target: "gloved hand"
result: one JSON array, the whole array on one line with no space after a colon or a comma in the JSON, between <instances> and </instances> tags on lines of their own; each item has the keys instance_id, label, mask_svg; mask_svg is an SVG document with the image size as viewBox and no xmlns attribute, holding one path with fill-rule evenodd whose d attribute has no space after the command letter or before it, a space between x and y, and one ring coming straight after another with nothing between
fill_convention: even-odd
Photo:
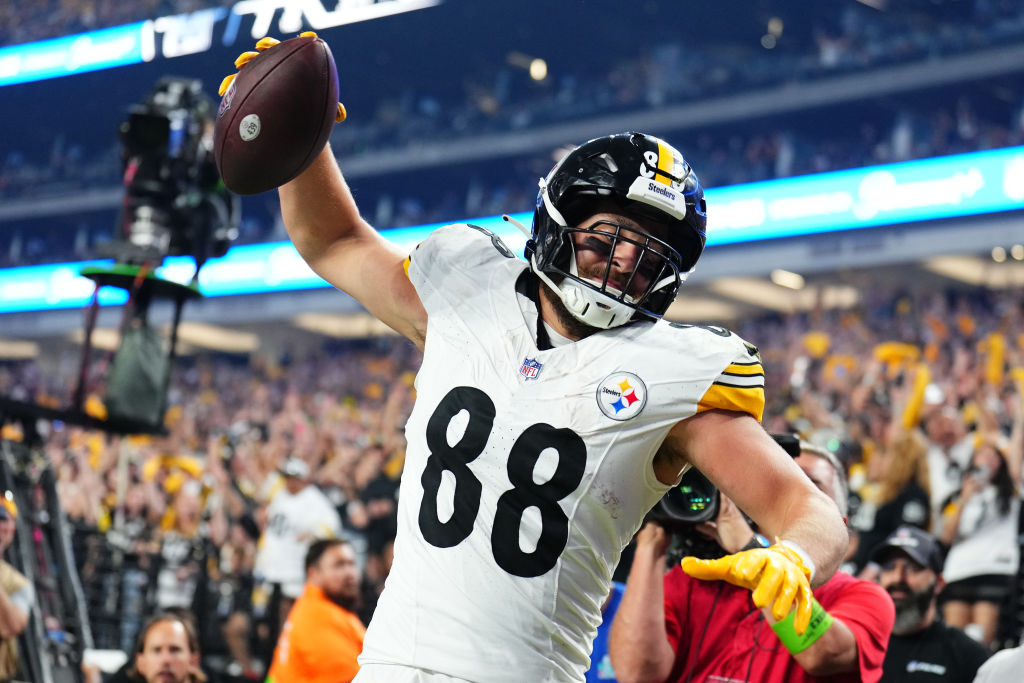
<instances>
[{"instance_id":1,"label":"gloved hand","mask_svg":"<svg viewBox=\"0 0 1024 683\"><path fill-rule=\"evenodd\" d=\"M256 51L248 51L243 53L235 60L234 64L237 69L241 70L250 60L259 55L259 53L280 43L280 41L272 37L268 36L259 40L256 45ZM218 95L223 96L237 75L237 73L226 76L222 81L218 89ZM347 118L347 113L343 104L339 102L335 121L339 123L343 122ZM300 37L316 37L316 33L311 31L300 33Z\"/></svg>"},{"instance_id":2,"label":"gloved hand","mask_svg":"<svg viewBox=\"0 0 1024 683\"><path fill-rule=\"evenodd\" d=\"M810 571L796 552L782 545L776 544L769 547L743 551L712 560L703 560L693 557L684 557L681 563L683 571L695 578L705 580L723 580L752 591L754 604L759 608L771 607L773 617L778 621L783 620L795 605L794 631L802 635L808 626L811 616L811 604L812 594L809 581Z\"/></svg>"}]
</instances>

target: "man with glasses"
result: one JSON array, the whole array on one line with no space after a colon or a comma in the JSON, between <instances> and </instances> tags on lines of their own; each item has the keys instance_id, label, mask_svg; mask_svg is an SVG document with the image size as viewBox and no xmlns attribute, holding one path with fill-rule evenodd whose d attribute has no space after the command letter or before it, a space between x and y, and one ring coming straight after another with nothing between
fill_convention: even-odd
<instances>
[{"instance_id":1,"label":"man with glasses","mask_svg":"<svg viewBox=\"0 0 1024 683\"><path fill-rule=\"evenodd\" d=\"M953 683L970 683L989 654L987 650L960 630L946 625L938 617L936 597L945 584L942 577L943 556L940 546L932 536L916 527L902 525L873 552L872 559L880 565L879 583L892 597L896 611L895 623L884 662L881 683L911 683L918 681Z\"/></svg>"}]
</instances>

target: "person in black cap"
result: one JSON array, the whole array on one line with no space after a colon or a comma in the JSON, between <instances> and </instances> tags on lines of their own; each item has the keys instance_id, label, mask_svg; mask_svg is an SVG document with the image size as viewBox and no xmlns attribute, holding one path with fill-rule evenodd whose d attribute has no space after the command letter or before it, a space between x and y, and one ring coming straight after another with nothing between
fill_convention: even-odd
<instances>
[{"instance_id":1,"label":"person in black cap","mask_svg":"<svg viewBox=\"0 0 1024 683\"><path fill-rule=\"evenodd\" d=\"M941 548L934 538L917 527L901 526L873 551L871 559L880 565L879 583L892 597L896 611L896 619L884 662L881 683L911 683L918 681L953 683L970 683L989 654L987 650L960 630L946 625L938 617L936 597L944 585L942 577L943 555Z\"/></svg>"}]
</instances>

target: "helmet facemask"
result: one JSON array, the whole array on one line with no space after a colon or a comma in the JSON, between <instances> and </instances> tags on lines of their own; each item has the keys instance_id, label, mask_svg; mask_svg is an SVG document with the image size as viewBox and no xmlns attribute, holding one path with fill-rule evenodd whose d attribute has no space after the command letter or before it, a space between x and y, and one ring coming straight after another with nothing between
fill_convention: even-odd
<instances>
[{"instance_id":1,"label":"helmet facemask","mask_svg":"<svg viewBox=\"0 0 1024 683\"><path fill-rule=\"evenodd\" d=\"M563 157L540 183L531 236L525 252L532 270L565 305L572 317L591 327L606 329L640 319L658 319L664 315L679 288L700 257L706 241L706 210L700 181L678 151L657 138L639 133L624 133L593 139ZM613 270L612 257L632 259L639 268L625 276L621 261ZM599 273L594 268L595 253L584 255L583 249L603 250L608 252ZM599 214L612 214L606 222L590 220ZM614 220L614 215L629 217L623 221Z\"/></svg>"},{"instance_id":2,"label":"helmet facemask","mask_svg":"<svg viewBox=\"0 0 1024 683\"><path fill-rule=\"evenodd\" d=\"M666 242L636 227L605 219L591 221L578 227L569 224L578 222L564 217L551 203L542 182L541 192L545 207L557 230L559 242L558 257L541 269L532 255L531 265L542 281L557 295L572 316L588 326L601 329L616 327L639 317L658 319L673 299L681 283L679 253ZM617 254L632 247L634 266L627 274L612 268ZM589 260L596 256L603 265L579 272L579 250L596 252ZM590 208L580 220L600 212L591 199ZM616 213L630 214L627 209L614 209ZM557 275L554 280L548 274Z\"/></svg>"}]
</instances>

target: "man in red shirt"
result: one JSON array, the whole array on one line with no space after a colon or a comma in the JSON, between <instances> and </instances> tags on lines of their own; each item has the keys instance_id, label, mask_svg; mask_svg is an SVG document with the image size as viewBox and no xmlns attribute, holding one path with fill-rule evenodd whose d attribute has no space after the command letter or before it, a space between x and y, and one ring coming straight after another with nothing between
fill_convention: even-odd
<instances>
[{"instance_id":1,"label":"man in red shirt","mask_svg":"<svg viewBox=\"0 0 1024 683\"><path fill-rule=\"evenodd\" d=\"M662 527L651 521L640 531L625 594L612 626L610 649L612 664L620 683L676 681L747 681L784 683L821 680L877 682L882 674L882 663L894 620L893 602L881 587L840 572L812 592L817 602L808 631L799 638L785 619L776 625L770 609L756 608L747 589L723 580L711 581L702 578L726 578L718 561L695 561L691 557L665 574L666 554L670 539ZM845 472L833 454L803 442L796 462L821 490L834 499L845 519L847 490ZM712 537L729 554L767 544L755 534L737 507L723 494L716 522L701 525L701 530Z\"/></svg>"},{"instance_id":2,"label":"man in red shirt","mask_svg":"<svg viewBox=\"0 0 1024 683\"><path fill-rule=\"evenodd\" d=\"M302 593L293 605L279 637L266 683L339 683L352 680L359 669L356 659L362 649L365 627L354 612L359 594L359 576L352 547L341 539L326 539L313 542L307 553L305 563L307 579Z\"/></svg>"}]
</instances>

